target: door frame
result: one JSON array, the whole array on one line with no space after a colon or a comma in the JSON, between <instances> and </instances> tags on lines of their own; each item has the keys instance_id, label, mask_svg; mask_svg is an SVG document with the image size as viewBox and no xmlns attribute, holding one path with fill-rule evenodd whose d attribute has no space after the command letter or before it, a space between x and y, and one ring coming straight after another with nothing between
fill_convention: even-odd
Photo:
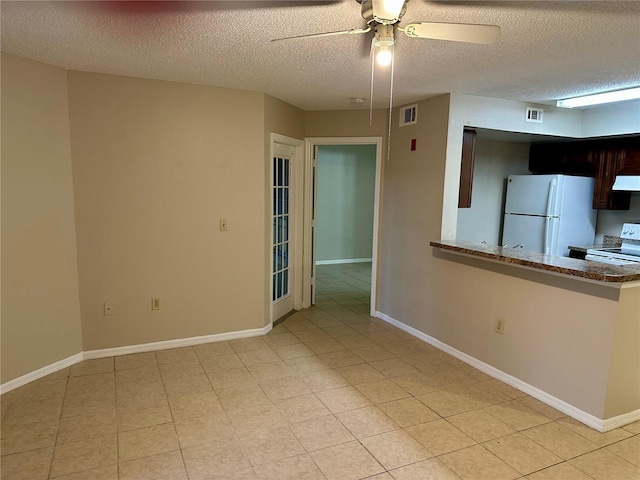
<instances>
[{"instance_id":1,"label":"door frame","mask_svg":"<svg viewBox=\"0 0 640 480\"><path fill-rule=\"evenodd\" d=\"M309 137L305 139L304 216L303 249L304 253L302 273L303 282L302 291L302 303L304 308L311 307L311 292L314 288L315 278L315 268L312 247L313 205L313 199L314 187L312 189L314 157L317 146L326 145L376 145L375 163L374 209L373 216L372 253L370 315L375 317L377 294L377 274L379 229L381 194L382 146L382 136L372 136L370 137Z\"/></svg>"},{"instance_id":2,"label":"door frame","mask_svg":"<svg viewBox=\"0 0 640 480\"><path fill-rule=\"evenodd\" d=\"M293 147L295 151L294 156L291 160L290 171L291 192L290 205L293 225L289 227L291 242L293 246L293 252L289 251L290 259L290 273L289 286L293 299L293 309L298 310L303 308L302 274L303 266L303 229L304 223L303 219L304 173L304 141L272 132L270 136L269 181L268 191L269 197L268 204L270 205L268 219L268 242L269 260L268 279L269 319L271 324L278 319L273 319L273 284L272 280L273 268L272 244L273 240L273 197L272 193L273 185L273 166L276 143L287 145Z\"/></svg>"}]
</instances>

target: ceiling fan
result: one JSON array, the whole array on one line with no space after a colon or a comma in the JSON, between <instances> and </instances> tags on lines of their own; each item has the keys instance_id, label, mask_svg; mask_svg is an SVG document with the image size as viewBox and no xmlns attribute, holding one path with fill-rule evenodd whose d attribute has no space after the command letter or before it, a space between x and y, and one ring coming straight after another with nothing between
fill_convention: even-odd
<instances>
[{"instance_id":1,"label":"ceiling fan","mask_svg":"<svg viewBox=\"0 0 640 480\"><path fill-rule=\"evenodd\" d=\"M393 58L391 48L395 43L395 31L404 32L409 38L422 38L454 41L483 44L493 43L500 36L500 27L495 25L484 25L453 23L413 22L403 26L398 25L406 12L408 0L356 0L361 6L361 14L366 22L366 28L326 32L273 39L272 42L297 39L341 35L365 34L373 30L374 36L371 47L379 49L376 55L378 63L383 66L389 65Z\"/></svg>"}]
</instances>

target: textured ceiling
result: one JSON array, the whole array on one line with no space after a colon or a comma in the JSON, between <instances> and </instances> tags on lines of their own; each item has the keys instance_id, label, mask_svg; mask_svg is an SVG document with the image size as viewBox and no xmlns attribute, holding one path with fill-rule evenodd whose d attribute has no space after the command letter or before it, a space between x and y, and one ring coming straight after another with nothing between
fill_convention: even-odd
<instances>
[{"instance_id":1,"label":"textured ceiling","mask_svg":"<svg viewBox=\"0 0 640 480\"><path fill-rule=\"evenodd\" d=\"M367 51L372 35L349 35L271 43L271 38L364 27L357 0L296 2L274 1L265 2L236 1L182 2L66 2L6 1L1 4L1 38L3 51L69 69L175 81L265 92L306 110L348 109L352 96L365 98L363 108L369 108L370 62ZM533 2L515 1L437 1L409 0L403 23L422 21L499 24L503 34L493 45L476 45L397 36L394 88L394 105L400 105L445 92L453 92L533 102L546 103L562 97L640 84L640 2L552 1ZM383 108L389 104L389 70L376 70L374 107Z\"/></svg>"}]
</instances>

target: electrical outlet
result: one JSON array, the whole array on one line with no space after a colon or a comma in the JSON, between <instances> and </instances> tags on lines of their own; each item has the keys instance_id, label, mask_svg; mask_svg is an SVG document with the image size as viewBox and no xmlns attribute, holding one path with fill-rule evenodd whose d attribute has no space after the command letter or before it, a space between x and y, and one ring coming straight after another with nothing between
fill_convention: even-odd
<instances>
[{"instance_id":1,"label":"electrical outlet","mask_svg":"<svg viewBox=\"0 0 640 480\"><path fill-rule=\"evenodd\" d=\"M500 317L496 317L495 328L495 332L499 334L504 334L504 330L506 321L504 318Z\"/></svg>"},{"instance_id":2,"label":"electrical outlet","mask_svg":"<svg viewBox=\"0 0 640 480\"><path fill-rule=\"evenodd\" d=\"M220 223L219 221L220 227L220 231L228 231L228 226L227 219L220 219Z\"/></svg>"},{"instance_id":3,"label":"electrical outlet","mask_svg":"<svg viewBox=\"0 0 640 480\"><path fill-rule=\"evenodd\" d=\"M106 316L113 316L115 313L115 304L112 302L104 302L103 309L103 315Z\"/></svg>"},{"instance_id":4,"label":"electrical outlet","mask_svg":"<svg viewBox=\"0 0 640 480\"><path fill-rule=\"evenodd\" d=\"M159 298L152 298L151 301L151 309L154 310L159 310L160 308L160 302Z\"/></svg>"}]
</instances>

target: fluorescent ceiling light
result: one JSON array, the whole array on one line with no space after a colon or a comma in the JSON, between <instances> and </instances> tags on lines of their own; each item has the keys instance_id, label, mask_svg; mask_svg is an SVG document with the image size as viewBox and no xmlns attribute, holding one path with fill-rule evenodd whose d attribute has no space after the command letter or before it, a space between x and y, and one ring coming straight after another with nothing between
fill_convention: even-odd
<instances>
[{"instance_id":1,"label":"fluorescent ceiling light","mask_svg":"<svg viewBox=\"0 0 640 480\"><path fill-rule=\"evenodd\" d=\"M636 87L628 89L602 93L583 96L560 100L557 100L556 107L571 108L596 105L618 102L627 100L640 99L640 87Z\"/></svg>"}]
</instances>

